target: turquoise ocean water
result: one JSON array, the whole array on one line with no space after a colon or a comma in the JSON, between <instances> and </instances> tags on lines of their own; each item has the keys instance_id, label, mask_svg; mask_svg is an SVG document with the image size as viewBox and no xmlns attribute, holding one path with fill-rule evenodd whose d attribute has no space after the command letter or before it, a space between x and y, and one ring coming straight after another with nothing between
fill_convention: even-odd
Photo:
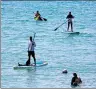
<instances>
[{"instance_id":1,"label":"turquoise ocean water","mask_svg":"<svg viewBox=\"0 0 96 89\"><path fill-rule=\"evenodd\" d=\"M79 87L82 88L95 88L96 86L96 1L93 2L91 1L49 1L8 1L6 2L2 1L1 4L1 87L4 88L71 88L70 84L72 76L72 73L75 72L80 76L83 82ZM18 62L23 63L25 63L28 57L27 56L27 48L28 44L29 36L33 36L34 32L36 32L36 34L35 41L37 45L35 49L36 55L37 60L47 61L48 65L46 66L29 69L18 70L14 70L13 67L17 65ZM74 21L74 31L80 32L80 34L79 35L75 34L74 35L70 34L66 34L65 32L67 28L66 17L70 10L75 17L73 23ZM44 22L45 21L35 21L33 12L37 12L35 11L39 10L42 16L42 17L47 18L48 21ZM65 24L56 31L52 31L62 23L65 22ZM66 69L68 70L68 74L62 74L62 69ZM33 62L33 60L30 61Z\"/></svg>"}]
</instances>

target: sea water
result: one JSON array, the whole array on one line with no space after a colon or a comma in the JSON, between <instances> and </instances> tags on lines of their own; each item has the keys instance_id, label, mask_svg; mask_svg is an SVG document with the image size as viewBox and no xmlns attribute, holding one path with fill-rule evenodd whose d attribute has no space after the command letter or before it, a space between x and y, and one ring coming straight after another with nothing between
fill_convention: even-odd
<instances>
[{"instance_id":1,"label":"sea water","mask_svg":"<svg viewBox=\"0 0 96 89\"><path fill-rule=\"evenodd\" d=\"M72 74L75 72L80 76L83 82L79 87L82 88L95 88L96 86L96 1L92 2L93 1L2 1L1 4L1 87L4 88L71 88L71 80L73 76ZM27 61L28 57L28 53L27 52L29 36L34 36L34 33L36 33L35 39L36 45L35 52L37 61L47 61L48 65L40 67L29 69L18 70L14 70L13 67L18 65L18 61L19 62L23 64ZM69 11L71 11L73 16L75 17L73 21L73 30L76 32L80 32L80 34L66 34L65 32L67 29L67 23L66 16L68 15ZM40 12L41 16L47 19L47 21L35 21L34 18L34 13L32 13L38 11L37 10ZM53 30L56 28L64 22L65 24L59 28L55 31ZM62 74L63 69L67 69L68 73L66 74ZM32 58L31 62L34 62Z\"/></svg>"}]
</instances>

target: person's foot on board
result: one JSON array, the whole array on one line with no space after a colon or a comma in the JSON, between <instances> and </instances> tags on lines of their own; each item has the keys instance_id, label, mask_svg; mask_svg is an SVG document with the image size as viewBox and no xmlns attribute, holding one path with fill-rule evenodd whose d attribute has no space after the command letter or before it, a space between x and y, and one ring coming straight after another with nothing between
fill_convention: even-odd
<instances>
[{"instance_id":1,"label":"person's foot on board","mask_svg":"<svg viewBox=\"0 0 96 89\"><path fill-rule=\"evenodd\" d=\"M20 66L19 62L18 61L18 66Z\"/></svg>"}]
</instances>

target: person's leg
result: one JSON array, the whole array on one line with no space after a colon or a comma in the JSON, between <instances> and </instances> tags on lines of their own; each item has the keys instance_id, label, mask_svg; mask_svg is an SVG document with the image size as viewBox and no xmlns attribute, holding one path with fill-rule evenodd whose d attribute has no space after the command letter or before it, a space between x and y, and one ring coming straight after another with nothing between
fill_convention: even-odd
<instances>
[{"instance_id":1,"label":"person's leg","mask_svg":"<svg viewBox=\"0 0 96 89\"><path fill-rule=\"evenodd\" d=\"M71 30L73 33L73 23L71 21Z\"/></svg>"},{"instance_id":2,"label":"person's leg","mask_svg":"<svg viewBox=\"0 0 96 89\"><path fill-rule=\"evenodd\" d=\"M69 31L69 29L70 23L68 21L68 26L67 31Z\"/></svg>"},{"instance_id":3,"label":"person's leg","mask_svg":"<svg viewBox=\"0 0 96 89\"><path fill-rule=\"evenodd\" d=\"M35 66L36 64L35 52L33 50L32 55L32 56L34 60Z\"/></svg>"},{"instance_id":4,"label":"person's leg","mask_svg":"<svg viewBox=\"0 0 96 89\"><path fill-rule=\"evenodd\" d=\"M28 59L26 63L27 66L30 65L30 55L31 57L29 50L28 52Z\"/></svg>"},{"instance_id":5,"label":"person's leg","mask_svg":"<svg viewBox=\"0 0 96 89\"><path fill-rule=\"evenodd\" d=\"M26 64L20 64L18 61L18 66L26 66Z\"/></svg>"},{"instance_id":6,"label":"person's leg","mask_svg":"<svg viewBox=\"0 0 96 89\"><path fill-rule=\"evenodd\" d=\"M69 21L68 24L67 31L69 31Z\"/></svg>"}]
</instances>

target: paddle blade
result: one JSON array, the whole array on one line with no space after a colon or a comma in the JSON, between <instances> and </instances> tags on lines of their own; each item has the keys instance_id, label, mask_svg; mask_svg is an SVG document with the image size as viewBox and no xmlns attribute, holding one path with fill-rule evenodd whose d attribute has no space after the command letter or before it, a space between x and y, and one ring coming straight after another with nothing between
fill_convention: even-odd
<instances>
[{"instance_id":1,"label":"paddle blade","mask_svg":"<svg viewBox=\"0 0 96 89\"><path fill-rule=\"evenodd\" d=\"M58 28L55 28L57 29L54 29L55 32Z\"/></svg>"},{"instance_id":2,"label":"paddle blade","mask_svg":"<svg viewBox=\"0 0 96 89\"><path fill-rule=\"evenodd\" d=\"M45 18L42 19L45 21L47 21L47 19Z\"/></svg>"}]
</instances>

